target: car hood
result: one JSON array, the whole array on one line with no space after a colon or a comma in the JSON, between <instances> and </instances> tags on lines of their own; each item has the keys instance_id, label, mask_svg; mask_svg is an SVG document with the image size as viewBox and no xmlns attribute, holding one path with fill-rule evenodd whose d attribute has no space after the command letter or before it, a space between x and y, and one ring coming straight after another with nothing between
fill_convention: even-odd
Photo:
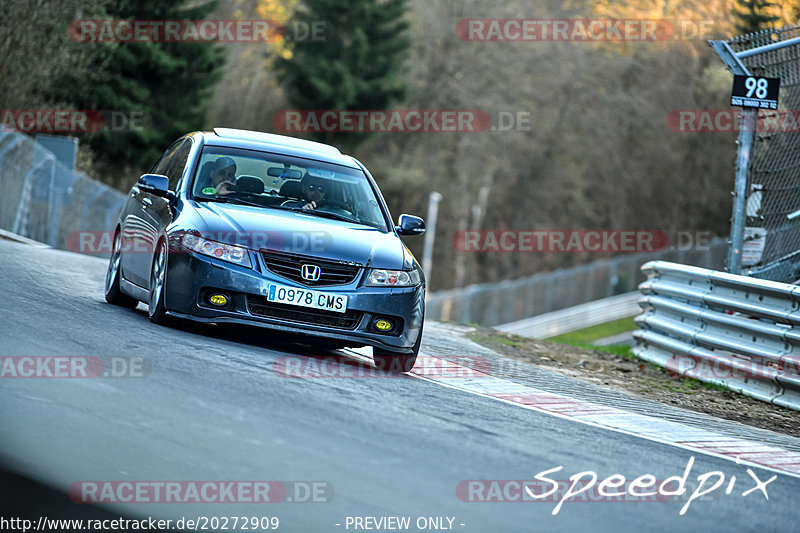
<instances>
[{"instance_id":1,"label":"car hood","mask_svg":"<svg viewBox=\"0 0 800 533\"><path fill-rule=\"evenodd\" d=\"M178 224L174 229L199 231L202 237L219 242L240 245L256 251L269 250L355 263L373 268L402 269L407 270L413 268L415 260L398 236L392 232L383 232L375 228L296 212L242 205L190 201L185 203Z\"/></svg>"}]
</instances>

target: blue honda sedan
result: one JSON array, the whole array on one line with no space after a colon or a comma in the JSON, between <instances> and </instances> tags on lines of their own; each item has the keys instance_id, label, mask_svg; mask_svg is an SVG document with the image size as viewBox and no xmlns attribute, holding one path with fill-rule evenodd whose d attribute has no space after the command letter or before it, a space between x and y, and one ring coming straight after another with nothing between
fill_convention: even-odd
<instances>
[{"instance_id":1,"label":"blue honda sedan","mask_svg":"<svg viewBox=\"0 0 800 533\"><path fill-rule=\"evenodd\" d=\"M412 369L419 351L424 319L425 280L420 265L401 240L400 235L420 235L426 230L422 218L401 214L396 226L374 179L360 162L329 145L283 136L251 131L218 128L211 132L195 132L178 139L132 188L114 230L113 247L104 287L107 302L133 308L140 302L147 303L151 322L162 324L176 318L208 323L234 323L265 327L285 333L287 339L316 337L325 347L372 346L376 367L405 373Z\"/></svg>"}]
</instances>

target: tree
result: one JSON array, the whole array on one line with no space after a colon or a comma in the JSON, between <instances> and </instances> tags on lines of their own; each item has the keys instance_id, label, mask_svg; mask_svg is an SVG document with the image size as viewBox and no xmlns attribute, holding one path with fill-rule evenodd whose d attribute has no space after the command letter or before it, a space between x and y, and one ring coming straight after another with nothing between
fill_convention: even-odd
<instances>
[{"instance_id":1,"label":"tree","mask_svg":"<svg viewBox=\"0 0 800 533\"><path fill-rule=\"evenodd\" d=\"M403 76L405 60L411 45L408 28L406 0L307 0L290 20L292 27L314 28L324 24L324 40L299 40L291 44L291 58L279 57L276 63L280 80L286 87L291 105L302 110L383 110L406 97L407 87ZM325 141L353 146L365 138L365 133L327 133L315 136Z\"/></svg>"},{"instance_id":2,"label":"tree","mask_svg":"<svg viewBox=\"0 0 800 533\"><path fill-rule=\"evenodd\" d=\"M735 27L737 34L744 34L756 32L774 25L781 17L774 12L776 4L767 0L736 0L733 12L736 20Z\"/></svg>"},{"instance_id":3,"label":"tree","mask_svg":"<svg viewBox=\"0 0 800 533\"><path fill-rule=\"evenodd\" d=\"M125 112L141 112L145 119L144 128L116 131L106 128L87 136L86 140L91 146L102 166L115 173L137 174L148 168L171 142L186 132L204 127L206 106L214 86L219 79L224 61L223 52L217 44L189 42L99 42L95 43L74 43L81 47L94 46L93 73L88 77L65 74L50 94L53 100L67 102L79 109L114 110ZM197 20L208 16L217 6L213 2L185 8L186 1L154 0L114 0L105 7L108 19L135 20Z\"/></svg>"},{"instance_id":4,"label":"tree","mask_svg":"<svg viewBox=\"0 0 800 533\"><path fill-rule=\"evenodd\" d=\"M52 108L56 102L52 102L48 96L58 84L58 79L68 71L77 78L84 78L90 74L92 55L88 47L73 42L69 39L66 29L71 20L82 17L91 19L103 17L106 0L56 0L32 2L28 0L3 0L0 4L0 105L5 109L23 109Z\"/></svg>"},{"instance_id":5,"label":"tree","mask_svg":"<svg viewBox=\"0 0 800 533\"><path fill-rule=\"evenodd\" d=\"M263 19L285 25L297 8L298 0L257 0L256 9L256 13ZM286 59L290 59L292 54L287 45L286 39L281 35L276 35L274 41L270 42L267 49L267 65L269 69L274 66L275 57L282 57Z\"/></svg>"}]
</instances>

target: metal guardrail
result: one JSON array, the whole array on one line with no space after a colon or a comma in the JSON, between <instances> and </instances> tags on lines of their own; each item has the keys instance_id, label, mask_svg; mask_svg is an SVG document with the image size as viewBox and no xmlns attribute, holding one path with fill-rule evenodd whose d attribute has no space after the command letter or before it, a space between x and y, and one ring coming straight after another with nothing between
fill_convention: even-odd
<instances>
[{"instance_id":1,"label":"metal guardrail","mask_svg":"<svg viewBox=\"0 0 800 533\"><path fill-rule=\"evenodd\" d=\"M58 248L69 249L77 232L103 232L112 230L125 199L125 194L97 181L82 173L74 171L59 163L51 152L24 134L0 127L0 228Z\"/></svg>"},{"instance_id":2,"label":"metal guardrail","mask_svg":"<svg viewBox=\"0 0 800 533\"><path fill-rule=\"evenodd\" d=\"M637 343L633 350L637 356L682 375L722 386L749 396L800 411L800 287L793 285L662 261L653 261L641 266L648 279L639 286L643 296L638 302L644 313L634 318L640 330L633 333Z\"/></svg>"},{"instance_id":3,"label":"metal guardrail","mask_svg":"<svg viewBox=\"0 0 800 533\"><path fill-rule=\"evenodd\" d=\"M529 318L629 292L635 292L642 279L640 267L648 261L665 260L698 265L709 268L722 268L728 245L726 239L715 239L704 246L620 255L611 259L604 259L581 265L538 274L520 279L474 285L461 288L429 293L426 299L426 317L437 321L469 323L492 327Z\"/></svg>"},{"instance_id":4,"label":"metal guardrail","mask_svg":"<svg viewBox=\"0 0 800 533\"><path fill-rule=\"evenodd\" d=\"M542 339L552 337L611 321L636 315L640 309L637 304L639 297L638 291L602 299L525 319L494 326L498 330L517 335Z\"/></svg>"}]
</instances>

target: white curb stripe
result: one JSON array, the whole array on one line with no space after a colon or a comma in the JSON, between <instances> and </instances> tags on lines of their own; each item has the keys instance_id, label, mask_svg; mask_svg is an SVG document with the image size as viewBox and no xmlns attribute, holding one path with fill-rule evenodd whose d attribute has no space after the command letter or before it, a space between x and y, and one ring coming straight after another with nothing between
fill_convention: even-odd
<instances>
[{"instance_id":1,"label":"white curb stripe","mask_svg":"<svg viewBox=\"0 0 800 533\"><path fill-rule=\"evenodd\" d=\"M536 411L657 441L686 449L735 461L736 459L785 474L800 477L800 453L737 438L667 420L625 411L615 407L601 405L538 389L485 374L474 369L459 369L457 364L442 360L432 362L428 356L419 356L422 369L438 368L447 369L447 375L472 376L458 379L432 376L424 370L418 375L413 369L410 374L417 378L464 391L489 397Z\"/></svg>"},{"instance_id":2,"label":"white curb stripe","mask_svg":"<svg viewBox=\"0 0 800 533\"><path fill-rule=\"evenodd\" d=\"M463 367L449 361L420 354L417 365L408 375L412 377L457 390L481 396L560 418L665 444L693 452L734 461L782 474L800 478L800 453L674 422L623 410L616 407L602 405L539 389L486 374L473 368ZM357 359L372 363L372 358L368 347L356 350L344 350Z\"/></svg>"}]
</instances>

